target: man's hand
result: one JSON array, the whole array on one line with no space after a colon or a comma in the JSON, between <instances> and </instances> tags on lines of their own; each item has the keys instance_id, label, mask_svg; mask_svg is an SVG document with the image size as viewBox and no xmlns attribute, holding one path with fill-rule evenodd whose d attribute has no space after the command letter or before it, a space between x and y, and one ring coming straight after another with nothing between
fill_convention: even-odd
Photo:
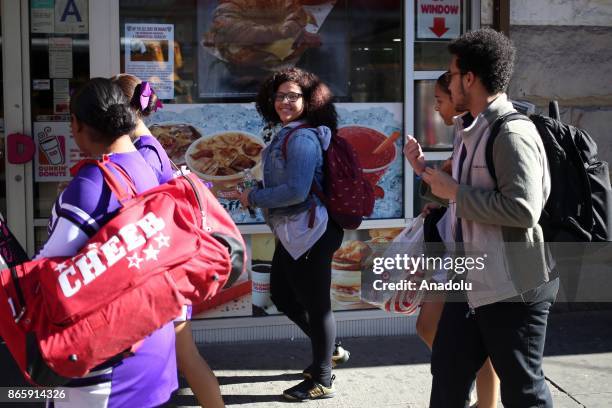
<instances>
[{"instance_id":1,"label":"man's hand","mask_svg":"<svg viewBox=\"0 0 612 408\"><path fill-rule=\"evenodd\" d=\"M458 184L452 177L442 170L427 167L422 175L423 180L429 184L432 193L438 197L455 201L458 190Z\"/></svg>"},{"instance_id":2,"label":"man's hand","mask_svg":"<svg viewBox=\"0 0 612 408\"><path fill-rule=\"evenodd\" d=\"M404 154L406 158L409 162L417 176L421 176L421 175L425 169L425 158L423 153L421 147L416 139L410 135L407 135L407 141L404 147Z\"/></svg>"},{"instance_id":3,"label":"man's hand","mask_svg":"<svg viewBox=\"0 0 612 408\"><path fill-rule=\"evenodd\" d=\"M253 189L254 188L250 188L245 190L240 194L240 202L243 208L246 208L250 206L248 199L249 194Z\"/></svg>"}]
</instances>

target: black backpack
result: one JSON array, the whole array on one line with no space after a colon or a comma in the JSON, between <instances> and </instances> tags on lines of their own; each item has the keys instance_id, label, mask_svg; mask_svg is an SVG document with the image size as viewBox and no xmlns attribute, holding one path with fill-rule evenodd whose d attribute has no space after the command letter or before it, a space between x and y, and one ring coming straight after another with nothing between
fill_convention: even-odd
<instances>
[{"instance_id":1,"label":"black backpack","mask_svg":"<svg viewBox=\"0 0 612 408\"><path fill-rule=\"evenodd\" d=\"M539 221L544 233L545 242L599 242L612 241L612 191L608 163L597 159L597 144L586 131L563 123L559 120L557 104L552 101L550 111L554 118L537 115L528 116L515 112L501 116L492 124L485 155L487 167L493 179L497 182L492 154L494 141L504 123L514 120L530 120L534 123L543 142L549 165L551 180L551 192Z\"/></svg>"}]
</instances>

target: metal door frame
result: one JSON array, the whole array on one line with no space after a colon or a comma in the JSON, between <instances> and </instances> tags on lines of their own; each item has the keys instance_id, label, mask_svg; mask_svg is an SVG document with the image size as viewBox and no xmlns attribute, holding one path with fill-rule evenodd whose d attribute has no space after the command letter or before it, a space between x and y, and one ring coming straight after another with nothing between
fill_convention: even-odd
<instances>
[{"instance_id":1,"label":"metal door frame","mask_svg":"<svg viewBox=\"0 0 612 408\"><path fill-rule=\"evenodd\" d=\"M29 90L29 54L22 51L29 49L23 45L27 45L29 40L28 31L28 0L13 1L9 0L2 0L0 6L2 10L2 54L5 137L12 133L22 133L31 136L30 112L29 99L25 92ZM30 254L34 247L33 225L33 184L32 163L20 164L9 164L6 158L6 187L7 209L6 220L13 233Z\"/></svg>"}]
</instances>

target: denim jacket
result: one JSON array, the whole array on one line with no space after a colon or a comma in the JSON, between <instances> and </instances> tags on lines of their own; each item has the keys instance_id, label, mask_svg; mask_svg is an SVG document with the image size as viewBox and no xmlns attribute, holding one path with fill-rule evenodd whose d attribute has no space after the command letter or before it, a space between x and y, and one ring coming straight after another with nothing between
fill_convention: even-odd
<instances>
[{"instance_id":1,"label":"denim jacket","mask_svg":"<svg viewBox=\"0 0 612 408\"><path fill-rule=\"evenodd\" d=\"M281 129L277 135L265 149L262 154L264 187L253 191L249 194L249 202L254 206L269 209L269 217L293 215L308 210L313 200L320 204L318 199L309 193L313 179L321 186L323 182L323 157L322 153L329 145L331 138L331 132L329 128L322 126L315 128L303 128L296 131L291 137L287 146L287 160L285 160L282 149L286 137L293 128L302 122L292 122Z\"/></svg>"}]
</instances>

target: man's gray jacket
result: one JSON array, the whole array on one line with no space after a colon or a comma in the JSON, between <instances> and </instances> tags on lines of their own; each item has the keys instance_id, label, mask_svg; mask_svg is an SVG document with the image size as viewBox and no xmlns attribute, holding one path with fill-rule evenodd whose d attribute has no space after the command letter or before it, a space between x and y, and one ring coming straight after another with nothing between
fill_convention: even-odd
<instances>
[{"instance_id":1,"label":"man's gray jacket","mask_svg":"<svg viewBox=\"0 0 612 408\"><path fill-rule=\"evenodd\" d=\"M457 179L459 172L459 162L462 146L466 147L467 154L463 163L456 202L450 202L447 216L451 218L453 238L456 233L456 219L460 218L463 241L469 256L486 255L483 269L471 268L465 278L472 283L472 290L467 291L468 303L473 308L515 297L521 299L520 295L549 280L550 269L542 230L538 223L543 208L550 192L550 177L547 160L542 142L533 123L523 120L510 121L503 125L493 144L493 162L497 178L497 187L487 168L485 152L491 126L500 115L515 111L505 94L501 94L467 127L463 128L463 117L455 117L455 133L458 138L453 154L453 178Z\"/></svg>"}]
</instances>

